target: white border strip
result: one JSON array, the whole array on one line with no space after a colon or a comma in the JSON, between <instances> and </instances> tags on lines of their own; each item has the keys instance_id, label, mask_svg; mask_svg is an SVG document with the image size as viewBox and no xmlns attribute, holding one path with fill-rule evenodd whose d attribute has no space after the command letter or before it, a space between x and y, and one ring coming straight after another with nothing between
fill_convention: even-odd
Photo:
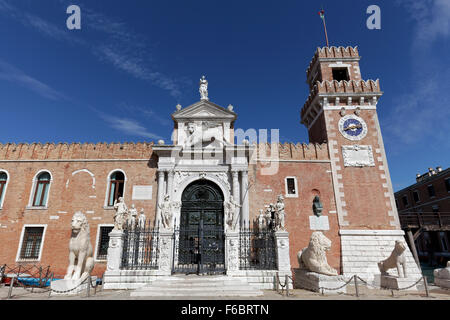
<instances>
[{"instance_id":1,"label":"white border strip","mask_svg":"<svg viewBox=\"0 0 450 320\"><path fill-rule=\"evenodd\" d=\"M341 230L343 229L339 230L339 234L343 236L359 235L364 236L371 236L375 235L388 236L404 236L405 232L402 230Z\"/></svg>"}]
</instances>

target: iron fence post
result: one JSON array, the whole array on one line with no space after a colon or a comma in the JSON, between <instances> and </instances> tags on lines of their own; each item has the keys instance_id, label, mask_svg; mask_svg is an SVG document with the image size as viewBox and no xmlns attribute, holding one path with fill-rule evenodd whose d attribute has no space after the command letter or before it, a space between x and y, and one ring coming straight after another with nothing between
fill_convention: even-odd
<instances>
[{"instance_id":1,"label":"iron fence post","mask_svg":"<svg viewBox=\"0 0 450 320\"><path fill-rule=\"evenodd\" d=\"M427 276L423 276L424 285L426 293L426 296L429 297L430 297L429 292L429 290L427 280Z\"/></svg>"},{"instance_id":2,"label":"iron fence post","mask_svg":"<svg viewBox=\"0 0 450 320\"><path fill-rule=\"evenodd\" d=\"M11 278L10 285L8 293L8 295L7 299L10 299L12 297L12 293L13 287L15 280L15 276L14 274Z\"/></svg>"},{"instance_id":3,"label":"iron fence post","mask_svg":"<svg viewBox=\"0 0 450 320\"><path fill-rule=\"evenodd\" d=\"M357 276L355 273L354 277L355 289L356 297L359 297L359 292L358 285Z\"/></svg>"},{"instance_id":4,"label":"iron fence post","mask_svg":"<svg viewBox=\"0 0 450 320\"><path fill-rule=\"evenodd\" d=\"M88 279L87 290L87 297L90 297L90 293L91 279L91 275L88 275Z\"/></svg>"},{"instance_id":5,"label":"iron fence post","mask_svg":"<svg viewBox=\"0 0 450 320\"><path fill-rule=\"evenodd\" d=\"M276 292L279 293L279 276L278 271L275 276L275 280L276 284L275 283Z\"/></svg>"},{"instance_id":6,"label":"iron fence post","mask_svg":"<svg viewBox=\"0 0 450 320\"><path fill-rule=\"evenodd\" d=\"M285 275L285 280L286 292L286 296L289 296L289 276L287 275Z\"/></svg>"}]
</instances>

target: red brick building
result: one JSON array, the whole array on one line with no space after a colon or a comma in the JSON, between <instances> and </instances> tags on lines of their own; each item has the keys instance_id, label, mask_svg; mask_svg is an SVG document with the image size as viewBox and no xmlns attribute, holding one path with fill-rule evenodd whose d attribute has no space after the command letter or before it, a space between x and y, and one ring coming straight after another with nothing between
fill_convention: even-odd
<instances>
[{"instance_id":1,"label":"red brick building","mask_svg":"<svg viewBox=\"0 0 450 320\"><path fill-rule=\"evenodd\" d=\"M293 268L298 266L296 255L299 250L307 246L312 232L319 229L333 242L328 257L329 264L343 274L358 274L369 277L378 273L377 262L392 252L394 240L403 239L393 193L376 107L382 94L379 81L363 80L359 66L360 56L356 47L327 47L318 48L307 70L307 79L310 89L309 97L301 110L301 123L308 128L310 144L260 143L254 146L239 142L250 134L235 132L236 115L231 107L223 108L202 97L201 101L173 113L174 127L173 144L158 143L82 144L6 144L0 146L0 225L0 264L37 263L50 266L59 275L64 275L68 260L68 243L70 235L70 222L74 212L80 210L89 218L91 242L94 246L96 263L93 274L100 275L105 271L108 234L113 226L113 201L122 194L129 207L133 202L138 209L143 208L148 220L159 221L157 203L167 191L177 202L187 185L204 178L218 186L226 201L232 194L241 206L241 223L250 223L267 204L276 202L278 195L283 195L287 215L286 227L289 234L290 263ZM188 124L193 123L204 127L210 121L219 125L207 132L220 128L221 147L214 146L214 150L220 154L220 161L204 158L204 151L197 161L193 150L189 161L179 155L186 156L187 142L192 135ZM314 196L319 196L323 207L322 217L315 216L312 207ZM420 273L413 262L410 274ZM408 250L408 261L414 262ZM243 156L236 156L242 150Z\"/></svg>"},{"instance_id":2,"label":"red brick building","mask_svg":"<svg viewBox=\"0 0 450 320\"><path fill-rule=\"evenodd\" d=\"M396 203L402 224L402 228L406 230L411 230L415 232L415 245L417 249L418 256L421 261L427 261L431 264L435 264L439 262L444 265L450 258L450 174L450 168L443 170L440 166L435 169L431 168L425 174L416 174L416 183L400 190L395 193Z\"/></svg>"}]
</instances>

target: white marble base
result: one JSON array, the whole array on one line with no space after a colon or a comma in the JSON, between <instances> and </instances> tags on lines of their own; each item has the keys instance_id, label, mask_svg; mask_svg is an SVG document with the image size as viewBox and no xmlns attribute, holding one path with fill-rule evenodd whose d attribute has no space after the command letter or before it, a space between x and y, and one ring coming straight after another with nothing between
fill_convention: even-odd
<instances>
[{"instance_id":1,"label":"white marble base","mask_svg":"<svg viewBox=\"0 0 450 320\"><path fill-rule=\"evenodd\" d=\"M435 277L434 279L434 283L435 285L443 288L450 289L450 279L438 278Z\"/></svg>"},{"instance_id":2,"label":"white marble base","mask_svg":"<svg viewBox=\"0 0 450 320\"><path fill-rule=\"evenodd\" d=\"M447 288L450 289L450 262L448 262L446 268L436 269L435 269L433 273L434 275L434 284L443 288Z\"/></svg>"},{"instance_id":3,"label":"white marble base","mask_svg":"<svg viewBox=\"0 0 450 320\"><path fill-rule=\"evenodd\" d=\"M314 215L309 217L310 229L315 231L318 230L325 231L330 230L328 216L322 216L318 217Z\"/></svg>"},{"instance_id":4,"label":"white marble base","mask_svg":"<svg viewBox=\"0 0 450 320\"><path fill-rule=\"evenodd\" d=\"M348 278L356 274L366 281L372 282L376 276L381 274L377 263L389 257L394 248L396 240L405 241L404 235L404 231L400 230L340 230L341 239L342 261L342 273ZM404 253L406 258L407 272L408 277L418 279L423 276L415 261L408 246ZM393 275L398 275L396 268L388 270Z\"/></svg>"},{"instance_id":5,"label":"white marble base","mask_svg":"<svg viewBox=\"0 0 450 320\"><path fill-rule=\"evenodd\" d=\"M324 275L309 271L301 269L294 269L295 277L294 288L298 288L310 290L316 292L321 292L321 287L324 287L323 292L326 293L331 294L346 293L346 286L337 290L329 290L325 288L337 288L342 286L346 282L344 277L341 275L336 276L332 276Z\"/></svg>"},{"instance_id":6,"label":"white marble base","mask_svg":"<svg viewBox=\"0 0 450 320\"><path fill-rule=\"evenodd\" d=\"M82 283L84 284L78 285L83 281L82 279L78 280L68 280L60 279L62 280L57 280L51 281L50 285L52 290L60 291L58 292L52 291L51 295L75 295L80 293L81 292L87 292L87 290L88 282ZM92 281L92 285L95 286L97 278L96 276L91 277ZM77 288L68 292L62 292L75 288L76 287Z\"/></svg>"},{"instance_id":7,"label":"white marble base","mask_svg":"<svg viewBox=\"0 0 450 320\"><path fill-rule=\"evenodd\" d=\"M380 286L383 288L387 289L402 290L405 288L409 287L415 283L416 283L418 279L409 277L405 278L400 278L395 276L387 275L381 275L380 278ZM410 288L405 290L406 291L416 291L418 290L417 285L414 285L414 286Z\"/></svg>"}]
</instances>

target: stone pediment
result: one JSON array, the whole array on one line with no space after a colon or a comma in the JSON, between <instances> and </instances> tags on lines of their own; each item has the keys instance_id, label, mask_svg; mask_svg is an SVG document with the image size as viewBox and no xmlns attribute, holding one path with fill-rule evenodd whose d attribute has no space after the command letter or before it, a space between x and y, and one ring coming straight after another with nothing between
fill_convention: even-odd
<instances>
[{"instance_id":1,"label":"stone pediment","mask_svg":"<svg viewBox=\"0 0 450 320\"><path fill-rule=\"evenodd\" d=\"M228 122L232 122L236 120L237 116L234 112L224 108L211 102L206 100L203 100L198 102L180 110L172 114L172 119L177 122L183 122L191 120L197 121L206 120L204 121L212 120Z\"/></svg>"}]
</instances>

